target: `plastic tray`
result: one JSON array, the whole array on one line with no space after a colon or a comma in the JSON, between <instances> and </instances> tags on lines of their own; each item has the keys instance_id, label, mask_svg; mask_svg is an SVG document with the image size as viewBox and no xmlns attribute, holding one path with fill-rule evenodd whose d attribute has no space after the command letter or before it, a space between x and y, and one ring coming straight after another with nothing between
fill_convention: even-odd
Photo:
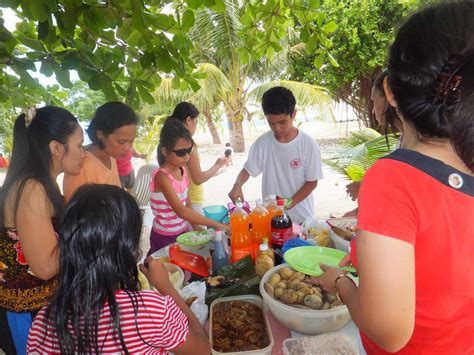
<instances>
[{"instance_id":1,"label":"plastic tray","mask_svg":"<svg viewBox=\"0 0 474 355\"><path fill-rule=\"evenodd\" d=\"M240 296L224 297L217 299L211 303L210 307L209 330L209 338L212 348L213 341L212 331L213 317L213 309L214 305L219 303L233 301L244 301L249 302L255 304L260 307L263 313L266 328L270 343L266 348L251 351L231 352L222 353L212 349L212 354L217 355L230 355L234 354L245 355L271 355L274 344L274 341L271 328L266 312L264 305L263 299L261 297L254 295L242 295Z\"/></svg>"},{"instance_id":2,"label":"plastic tray","mask_svg":"<svg viewBox=\"0 0 474 355\"><path fill-rule=\"evenodd\" d=\"M173 246L169 248L170 258L172 263L177 265L184 269L203 277L208 277L210 274L207 265L203 256L199 255L189 252L180 250L178 246Z\"/></svg>"},{"instance_id":3,"label":"plastic tray","mask_svg":"<svg viewBox=\"0 0 474 355\"><path fill-rule=\"evenodd\" d=\"M289 338L284 340L283 345L283 353L286 355L296 355L294 354L303 355L313 355L313 351L308 351L300 352L302 351L294 352L294 348L303 337L297 338ZM332 334L333 340L339 343L345 343L347 350L352 350L353 354L357 354L357 352L350 340L347 336L342 335L334 333L327 333L326 335ZM330 354L340 354L336 349L331 348L331 344L327 344L326 346L318 347L321 353ZM314 344L317 345L319 335L314 337Z\"/></svg>"}]
</instances>

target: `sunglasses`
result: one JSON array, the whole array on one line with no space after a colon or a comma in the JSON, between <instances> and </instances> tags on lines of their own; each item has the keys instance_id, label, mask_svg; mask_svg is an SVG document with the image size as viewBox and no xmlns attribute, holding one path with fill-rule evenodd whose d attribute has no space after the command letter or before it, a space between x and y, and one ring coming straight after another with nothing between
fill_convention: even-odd
<instances>
[{"instance_id":1,"label":"sunglasses","mask_svg":"<svg viewBox=\"0 0 474 355\"><path fill-rule=\"evenodd\" d=\"M186 155L190 155L192 153L194 146L194 145L189 148L180 149L176 150L172 149L170 150L175 153L177 157L185 157Z\"/></svg>"}]
</instances>

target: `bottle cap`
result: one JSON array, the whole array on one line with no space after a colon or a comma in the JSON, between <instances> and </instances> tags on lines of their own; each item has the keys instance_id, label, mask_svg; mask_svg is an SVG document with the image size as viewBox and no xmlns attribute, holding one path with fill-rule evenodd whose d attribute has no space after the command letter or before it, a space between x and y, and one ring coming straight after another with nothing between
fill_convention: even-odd
<instances>
[{"instance_id":1,"label":"bottle cap","mask_svg":"<svg viewBox=\"0 0 474 355\"><path fill-rule=\"evenodd\" d=\"M222 239L222 231L220 230L216 230L215 233L214 240L217 241L221 241Z\"/></svg>"},{"instance_id":2,"label":"bottle cap","mask_svg":"<svg viewBox=\"0 0 474 355\"><path fill-rule=\"evenodd\" d=\"M271 200L276 200L276 194L270 194L269 197Z\"/></svg>"},{"instance_id":3,"label":"bottle cap","mask_svg":"<svg viewBox=\"0 0 474 355\"><path fill-rule=\"evenodd\" d=\"M263 206L263 202L262 199L258 199L256 202L256 206Z\"/></svg>"},{"instance_id":4,"label":"bottle cap","mask_svg":"<svg viewBox=\"0 0 474 355\"><path fill-rule=\"evenodd\" d=\"M239 200L237 200L235 204L236 207L238 208L242 208L243 206L242 202Z\"/></svg>"},{"instance_id":5,"label":"bottle cap","mask_svg":"<svg viewBox=\"0 0 474 355\"><path fill-rule=\"evenodd\" d=\"M268 249L268 245L267 243L263 243L259 245L259 250L262 251L267 251Z\"/></svg>"},{"instance_id":6,"label":"bottle cap","mask_svg":"<svg viewBox=\"0 0 474 355\"><path fill-rule=\"evenodd\" d=\"M280 206L284 206L284 200L282 199L278 199L277 201L277 205Z\"/></svg>"}]
</instances>

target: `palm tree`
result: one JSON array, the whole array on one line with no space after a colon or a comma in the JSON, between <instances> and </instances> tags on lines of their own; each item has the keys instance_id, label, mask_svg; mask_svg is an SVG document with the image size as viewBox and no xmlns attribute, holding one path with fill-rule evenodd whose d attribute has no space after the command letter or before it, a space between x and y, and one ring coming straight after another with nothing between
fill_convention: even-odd
<instances>
[{"instance_id":1,"label":"palm tree","mask_svg":"<svg viewBox=\"0 0 474 355\"><path fill-rule=\"evenodd\" d=\"M336 171L352 181L361 181L367 170L378 160L394 150L398 142L398 136L391 134L385 136L370 128L361 131L353 132L345 139L342 142L343 149L324 161Z\"/></svg>"},{"instance_id":2,"label":"palm tree","mask_svg":"<svg viewBox=\"0 0 474 355\"><path fill-rule=\"evenodd\" d=\"M206 89L202 89L205 96L218 97L222 100L227 118L231 125L231 143L234 151L241 152L245 150L245 146L242 123L245 118L250 119L250 114L247 108L247 102L252 99L259 102L261 90L251 88L252 84L259 83L281 77L288 65L292 53L301 51L301 45L291 46L290 42L292 31L282 42L286 41L282 51L272 60L264 57L257 60L250 58L242 59L237 52L244 44L240 36L242 26L239 20L241 13L238 1L224 0L226 10L222 13L218 13L206 8L197 13L195 23L189 35L195 48L193 60L208 68L218 68L227 80L225 80L219 75L221 83L226 83L224 87L212 87L219 92L215 96L211 95ZM281 82L293 89L297 101L303 106L306 102L320 107L320 112L329 113L332 117L332 112L329 106L330 98L326 91L316 86L294 82ZM267 87L276 84L271 82Z\"/></svg>"}]
</instances>

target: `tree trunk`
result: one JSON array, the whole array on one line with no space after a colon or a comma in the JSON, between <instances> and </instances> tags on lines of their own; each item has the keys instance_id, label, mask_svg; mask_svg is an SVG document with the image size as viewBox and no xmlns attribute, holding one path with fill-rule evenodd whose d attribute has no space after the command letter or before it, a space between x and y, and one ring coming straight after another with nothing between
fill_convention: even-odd
<instances>
[{"instance_id":1,"label":"tree trunk","mask_svg":"<svg viewBox=\"0 0 474 355\"><path fill-rule=\"evenodd\" d=\"M213 140L213 144L222 144L217 130L213 120L212 121L212 116L208 107L204 107L203 109L203 113L206 118L206 121Z\"/></svg>"},{"instance_id":2,"label":"tree trunk","mask_svg":"<svg viewBox=\"0 0 474 355\"><path fill-rule=\"evenodd\" d=\"M244 152L245 150L245 143L244 139L243 130L242 120L232 120L232 129L230 137L231 137L231 145L234 151L237 152Z\"/></svg>"}]
</instances>

